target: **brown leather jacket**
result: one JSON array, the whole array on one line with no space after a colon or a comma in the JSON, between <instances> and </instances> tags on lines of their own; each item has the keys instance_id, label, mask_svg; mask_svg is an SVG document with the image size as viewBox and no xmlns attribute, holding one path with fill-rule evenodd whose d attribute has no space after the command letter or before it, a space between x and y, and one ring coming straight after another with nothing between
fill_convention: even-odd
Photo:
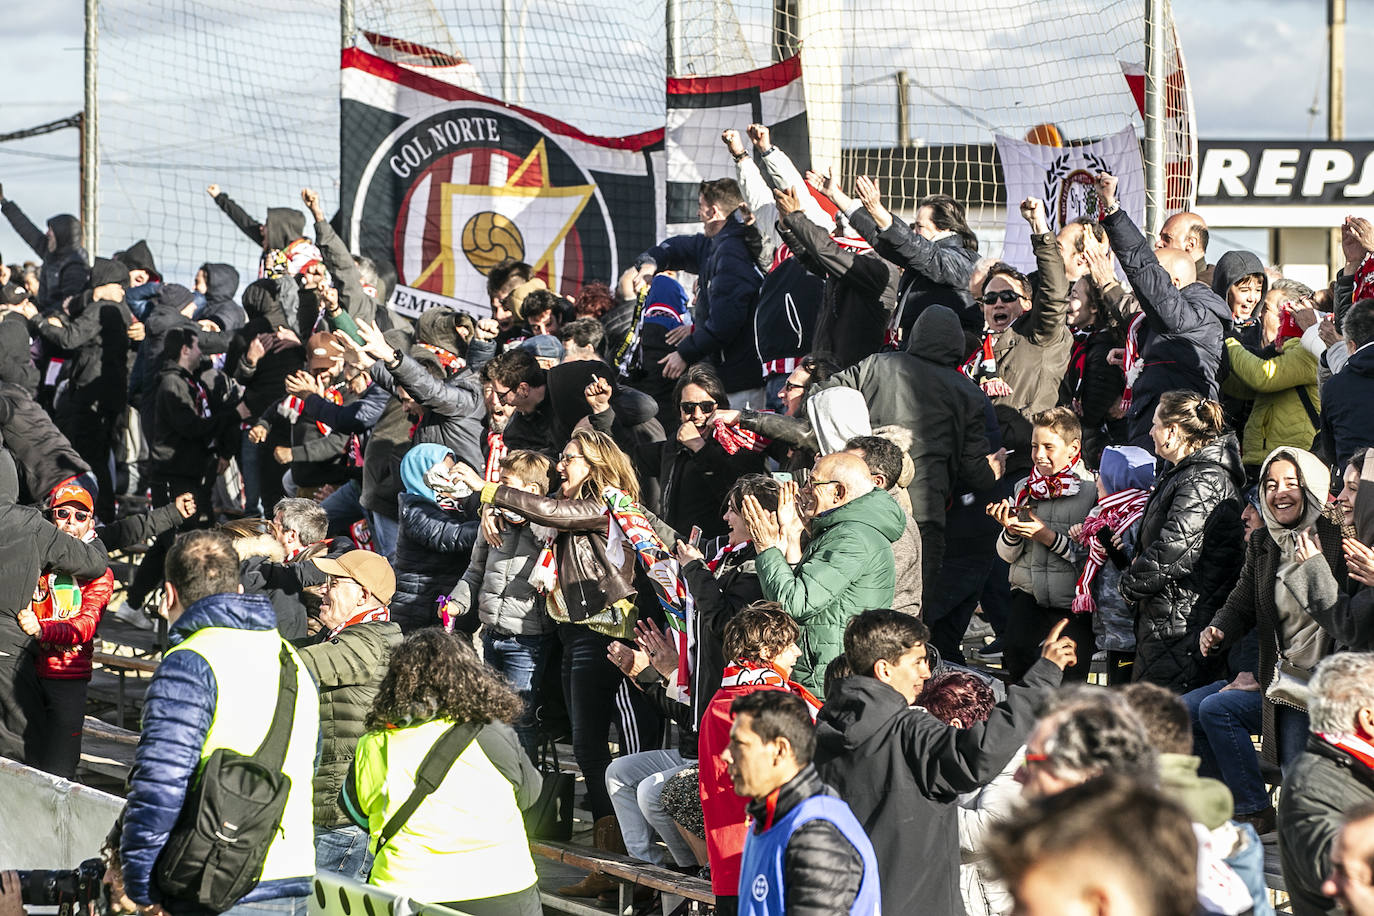
<instances>
[{"instance_id":1,"label":"brown leather jacket","mask_svg":"<svg viewBox=\"0 0 1374 916\"><path fill-rule=\"evenodd\" d=\"M610 518L605 500L598 498L569 499L539 496L506 486L495 489L491 504L520 514L531 522L559 530L554 545L559 584L571 621L580 622L625 598L635 596L635 552L627 546L621 564L613 564L607 553Z\"/></svg>"}]
</instances>

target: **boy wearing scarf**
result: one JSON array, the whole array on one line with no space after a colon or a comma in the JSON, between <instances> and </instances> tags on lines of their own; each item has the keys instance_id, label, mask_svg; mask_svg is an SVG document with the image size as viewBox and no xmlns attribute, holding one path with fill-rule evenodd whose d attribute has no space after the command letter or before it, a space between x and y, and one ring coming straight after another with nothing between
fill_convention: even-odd
<instances>
[{"instance_id":1,"label":"boy wearing scarf","mask_svg":"<svg viewBox=\"0 0 1374 916\"><path fill-rule=\"evenodd\" d=\"M1098 502L1081 524L1070 529L1070 536L1089 552L1076 584L1072 608L1075 614L1092 614L1099 649L1107 653L1109 685L1128 683L1131 679L1135 646L1134 617L1119 589L1121 574L1129 565L1134 552L1139 526L1155 477L1155 457L1148 452L1135 446L1109 446L1103 450L1097 482Z\"/></svg>"},{"instance_id":2,"label":"boy wearing scarf","mask_svg":"<svg viewBox=\"0 0 1374 916\"><path fill-rule=\"evenodd\" d=\"M1016 500L990 504L986 511L1005 528L997 540L998 555L1010 565L1011 609L1004 639L1004 669L1010 682L1020 681L1039 656L1041 642L1061 620L1069 620L1064 634L1081 647L1077 662L1065 670L1064 681L1086 681L1091 665L1091 646L1095 645L1091 614L1073 612L1075 589L1084 550L1070 538L1070 529L1082 523L1097 500L1092 476L1081 461L1081 426L1070 408L1054 407L1032 417L1031 473L1015 487Z\"/></svg>"}]
</instances>

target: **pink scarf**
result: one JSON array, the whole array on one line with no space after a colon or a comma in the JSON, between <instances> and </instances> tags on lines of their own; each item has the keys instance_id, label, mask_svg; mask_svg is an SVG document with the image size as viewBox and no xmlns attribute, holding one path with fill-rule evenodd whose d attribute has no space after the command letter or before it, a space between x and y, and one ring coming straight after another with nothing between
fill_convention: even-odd
<instances>
[{"instance_id":1,"label":"pink scarf","mask_svg":"<svg viewBox=\"0 0 1374 916\"><path fill-rule=\"evenodd\" d=\"M1106 561L1106 547L1097 539L1097 533L1105 528L1117 533L1124 532L1142 516L1150 491L1138 489L1128 489L1107 496L1099 501L1084 520L1078 540L1089 549L1089 555L1075 586L1075 596L1072 602L1073 613L1092 613L1096 608L1096 603L1092 595L1092 585L1096 576Z\"/></svg>"}]
</instances>

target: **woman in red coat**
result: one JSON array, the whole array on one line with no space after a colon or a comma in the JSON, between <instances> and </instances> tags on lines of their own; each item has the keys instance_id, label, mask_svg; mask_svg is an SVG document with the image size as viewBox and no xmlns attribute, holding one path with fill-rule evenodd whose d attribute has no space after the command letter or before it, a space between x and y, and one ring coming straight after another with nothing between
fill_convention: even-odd
<instances>
[{"instance_id":1,"label":"woman in red coat","mask_svg":"<svg viewBox=\"0 0 1374 916\"><path fill-rule=\"evenodd\" d=\"M39 733L36 742L29 744L27 763L70 780L79 762L88 684L91 678L93 642L99 620L113 592L113 573L108 569L98 578L78 581L66 575L45 571L40 574L31 606L19 612L18 621L22 630L39 641L39 652L35 663L44 701L44 716L33 724ZM93 500L88 490L67 482L54 489L49 500L50 516L57 528L82 541L95 538Z\"/></svg>"},{"instance_id":2,"label":"woman in red coat","mask_svg":"<svg viewBox=\"0 0 1374 916\"><path fill-rule=\"evenodd\" d=\"M736 794L722 753L728 745L732 721L730 707L735 698L759 690L784 690L799 694L808 704L814 721L821 702L789 677L801 651L797 644L799 629L795 621L776 602L758 601L741 610L724 628L724 650L727 661L721 686L705 709L699 733L700 789L712 886L719 914L732 914L736 911L742 852L747 832L746 804L751 800Z\"/></svg>"}]
</instances>

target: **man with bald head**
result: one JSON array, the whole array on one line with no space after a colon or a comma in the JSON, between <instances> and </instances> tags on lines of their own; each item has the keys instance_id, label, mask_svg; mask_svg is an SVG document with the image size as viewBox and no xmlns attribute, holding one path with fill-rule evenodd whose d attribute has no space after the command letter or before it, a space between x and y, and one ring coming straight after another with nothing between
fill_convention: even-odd
<instances>
[{"instance_id":1,"label":"man with bald head","mask_svg":"<svg viewBox=\"0 0 1374 916\"><path fill-rule=\"evenodd\" d=\"M1131 340L1126 352L1129 443L1154 451L1149 431L1160 395L1169 390L1188 390L1214 400L1218 395L1218 373L1224 354L1224 339L1231 327L1231 314L1226 302L1198 278L1197 247L1185 250L1173 244L1155 249L1116 202L1116 176L1099 172L1096 181L1098 195L1106 210L1102 225L1140 304L1141 314L1131 325ZM1185 213L1172 217L1168 225L1188 227L1190 223L1182 217L1198 217Z\"/></svg>"},{"instance_id":2,"label":"man with bald head","mask_svg":"<svg viewBox=\"0 0 1374 916\"><path fill-rule=\"evenodd\" d=\"M1156 251L1170 249L1183 252L1194 263L1196 279L1211 286L1213 267L1207 264L1205 254L1209 239L1209 233L1205 222L1198 214L1187 211L1182 211L1168 218L1162 227L1155 245Z\"/></svg>"},{"instance_id":3,"label":"man with bald head","mask_svg":"<svg viewBox=\"0 0 1374 916\"><path fill-rule=\"evenodd\" d=\"M793 671L793 678L820 696L827 664L843 652L844 629L849 619L865 610L892 607L896 579L892 545L905 531L906 514L887 492L876 487L865 461L852 454L840 452L821 457L799 494L798 514L812 538L803 553L799 547L800 530L786 514L765 513L754 497L745 497L745 514L757 554L756 569L765 599L779 602L800 625L802 654Z\"/></svg>"}]
</instances>

